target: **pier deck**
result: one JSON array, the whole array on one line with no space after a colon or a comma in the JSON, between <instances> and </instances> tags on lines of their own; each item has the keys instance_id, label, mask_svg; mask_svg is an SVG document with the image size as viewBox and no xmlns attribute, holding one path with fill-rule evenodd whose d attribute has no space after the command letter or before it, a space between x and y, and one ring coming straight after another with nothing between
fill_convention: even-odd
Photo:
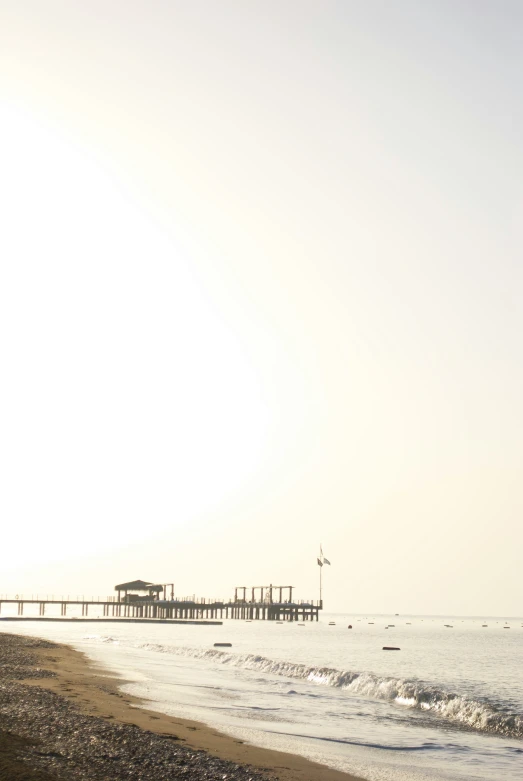
<instances>
[{"instance_id":1,"label":"pier deck","mask_svg":"<svg viewBox=\"0 0 523 781\"><path fill-rule=\"evenodd\" d=\"M0 597L0 618L2 618L3 606L16 605L17 614L15 618L40 618L49 617L53 606L58 610L61 618L66 618L73 607L81 608L81 618L87 618L91 608L91 617L95 609L101 612L101 618L120 620L131 619L173 621L232 619L241 620L298 621L318 621L319 612L322 608L322 603L292 602L248 602L244 600L228 601L184 600L142 599L135 601L124 601L113 598L70 599L16 598L12 599ZM38 609L38 616L34 616L33 610L27 611L30 606Z\"/></svg>"}]
</instances>

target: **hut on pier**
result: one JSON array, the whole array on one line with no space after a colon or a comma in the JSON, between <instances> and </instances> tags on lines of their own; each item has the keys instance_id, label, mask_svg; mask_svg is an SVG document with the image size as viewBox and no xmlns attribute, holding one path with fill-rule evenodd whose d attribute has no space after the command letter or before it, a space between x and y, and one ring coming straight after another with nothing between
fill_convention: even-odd
<instances>
[{"instance_id":1,"label":"hut on pier","mask_svg":"<svg viewBox=\"0 0 523 781\"><path fill-rule=\"evenodd\" d=\"M119 584L114 587L118 595L118 602L139 602L159 599L159 594L164 591L164 585L156 584L152 582L140 580L135 580L130 582Z\"/></svg>"}]
</instances>

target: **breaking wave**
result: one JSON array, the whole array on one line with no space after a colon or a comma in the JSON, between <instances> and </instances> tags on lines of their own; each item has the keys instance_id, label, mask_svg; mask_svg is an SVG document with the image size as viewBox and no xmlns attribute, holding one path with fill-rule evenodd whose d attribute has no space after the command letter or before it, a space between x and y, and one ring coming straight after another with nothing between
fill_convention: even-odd
<instances>
[{"instance_id":1,"label":"breaking wave","mask_svg":"<svg viewBox=\"0 0 523 781\"><path fill-rule=\"evenodd\" d=\"M485 701L469 698L421 681L383 677L371 673L340 670L333 668L309 666L271 659L255 654L237 654L211 649L190 648L140 642L137 647L157 652L206 660L226 666L246 669L305 681L310 683L342 689L350 694L391 702L403 706L430 712L440 717L469 728L514 738L523 738L523 715Z\"/></svg>"}]
</instances>

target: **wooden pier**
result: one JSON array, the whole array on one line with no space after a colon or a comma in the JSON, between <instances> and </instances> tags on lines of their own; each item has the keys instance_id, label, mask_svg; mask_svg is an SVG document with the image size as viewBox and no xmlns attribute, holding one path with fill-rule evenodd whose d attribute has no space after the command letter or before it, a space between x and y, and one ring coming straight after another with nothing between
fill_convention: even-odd
<instances>
[{"instance_id":1,"label":"wooden pier","mask_svg":"<svg viewBox=\"0 0 523 781\"><path fill-rule=\"evenodd\" d=\"M78 620L86 619L97 610L99 619L183 621L198 621L223 619L283 621L318 621L319 613L323 606L321 602L294 601L292 597L293 586L275 586L237 587L233 598L228 601L200 598L175 598L173 584L159 585L143 581L134 581L114 587L118 596L92 598L77 597L76 599L47 597L26 598L18 595L14 598L0 597L0 619L10 617L2 615L4 606L16 604L17 618L45 618L52 612L56 618L69 619L73 610L81 614ZM159 596L167 592L167 586L172 586L169 600ZM30 610L30 616L27 609L34 606L38 611L38 617L34 615L35 610Z\"/></svg>"}]
</instances>

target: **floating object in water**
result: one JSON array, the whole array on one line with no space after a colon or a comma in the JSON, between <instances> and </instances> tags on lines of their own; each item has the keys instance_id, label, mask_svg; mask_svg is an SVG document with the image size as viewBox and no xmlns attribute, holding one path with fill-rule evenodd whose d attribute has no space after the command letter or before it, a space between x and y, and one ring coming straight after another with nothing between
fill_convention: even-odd
<instances>
[{"instance_id":1,"label":"floating object in water","mask_svg":"<svg viewBox=\"0 0 523 781\"><path fill-rule=\"evenodd\" d=\"M391 651L397 651L402 650L398 647L383 646L382 650Z\"/></svg>"},{"instance_id":2,"label":"floating object in water","mask_svg":"<svg viewBox=\"0 0 523 781\"><path fill-rule=\"evenodd\" d=\"M348 625L348 629L352 629L352 625Z\"/></svg>"},{"instance_id":3,"label":"floating object in water","mask_svg":"<svg viewBox=\"0 0 523 781\"><path fill-rule=\"evenodd\" d=\"M337 624L334 622L329 622L329 626L334 626Z\"/></svg>"},{"instance_id":4,"label":"floating object in water","mask_svg":"<svg viewBox=\"0 0 523 781\"><path fill-rule=\"evenodd\" d=\"M453 626L451 625L446 625L448 624L444 625L445 627L449 628L453 628Z\"/></svg>"},{"instance_id":5,"label":"floating object in water","mask_svg":"<svg viewBox=\"0 0 523 781\"><path fill-rule=\"evenodd\" d=\"M305 625L304 623L301 623L297 624L297 626L305 626Z\"/></svg>"},{"instance_id":6,"label":"floating object in water","mask_svg":"<svg viewBox=\"0 0 523 781\"><path fill-rule=\"evenodd\" d=\"M368 622L368 625L374 625L374 622Z\"/></svg>"},{"instance_id":7,"label":"floating object in water","mask_svg":"<svg viewBox=\"0 0 523 781\"><path fill-rule=\"evenodd\" d=\"M489 625L486 624L482 625L482 628L489 627L487 626Z\"/></svg>"},{"instance_id":8,"label":"floating object in water","mask_svg":"<svg viewBox=\"0 0 523 781\"><path fill-rule=\"evenodd\" d=\"M224 642L226 643L214 643L214 647L232 647L232 643L230 643Z\"/></svg>"},{"instance_id":9,"label":"floating object in water","mask_svg":"<svg viewBox=\"0 0 523 781\"><path fill-rule=\"evenodd\" d=\"M509 629L512 627L508 626L504 626L503 629Z\"/></svg>"},{"instance_id":10,"label":"floating object in water","mask_svg":"<svg viewBox=\"0 0 523 781\"><path fill-rule=\"evenodd\" d=\"M388 625L390 629L391 628L395 628L395 625Z\"/></svg>"},{"instance_id":11,"label":"floating object in water","mask_svg":"<svg viewBox=\"0 0 523 781\"><path fill-rule=\"evenodd\" d=\"M282 624L285 622L281 621L276 621L277 624Z\"/></svg>"},{"instance_id":12,"label":"floating object in water","mask_svg":"<svg viewBox=\"0 0 523 781\"><path fill-rule=\"evenodd\" d=\"M411 622L406 622L406 625L411 625Z\"/></svg>"}]
</instances>

